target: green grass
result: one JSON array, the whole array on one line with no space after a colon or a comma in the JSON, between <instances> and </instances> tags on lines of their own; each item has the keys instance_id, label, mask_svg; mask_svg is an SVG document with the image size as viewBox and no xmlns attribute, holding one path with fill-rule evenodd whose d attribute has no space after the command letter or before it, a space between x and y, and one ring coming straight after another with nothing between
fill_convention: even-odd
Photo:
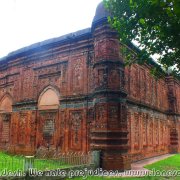
<instances>
[{"instance_id":1,"label":"green grass","mask_svg":"<svg viewBox=\"0 0 180 180\"><path fill-rule=\"evenodd\" d=\"M180 170L180 154L177 154L173 156L163 160L159 161L155 163L151 164L145 166L146 169L153 170L153 169L161 171L168 170ZM88 177L85 179L90 180L101 180L106 179L106 180L110 179L121 180L125 179L126 180L163 180L167 179L172 180L180 180L180 176L178 177L167 177L153 176L135 177L103 177L91 176L93 177ZM75 177L74 180L80 180L83 178L81 177Z\"/></svg>"},{"instance_id":2,"label":"green grass","mask_svg":"<svg viewBox=\"0 0 180 180\"><path fill-rule=\"evenodd\" d=\"M23 162L24 158L20 156L15 156L7 155L6 153L0 152L0 171L3 171L5 169L13 171L19 170L23 170Z\"/></svg>"},{"instance_id":3,"label":"green grass","mask_svg":"<svg viewBox=\"0 0 180 180\"><path fill-rule=\"evenodd\" d=\"M178 170L180 171L180 154L177 154L175 155L160 161L156 162L155 163L144 166L146 168L153 171L154 170L162 172L166 171L166 172L170 170L171 171L173 171L173 173L177 173L174 171ZM180 180L180 172L178 173L179 175L178 177L164 177L164 179L173 179Z\"/></svg>"},{"instance_id":4,"label":"green grass","mask_svg":"<svg viewBox=\"0 0 180 180\"><path fill-rule=\"evenodd\" d=\"M177 154L173 156L163 160L157 162L152 164L147 165L144 167L150 170L153 170L154 169L162 171L163 170L180 170L180 154Z\"/></svg>"},{"instance_id":5,"label":"green grass","mask_svg":"<svg viewBox=\"0 0 180 180\"><path fill-rule=\"evenodd\" d=\"M16 171L19 170L23 171L24 167L24 157L22 156L14 156L1 152L0 153L0 172L1 172L5 169L12 171ZM153 169L161 171L166 170L180 170L180 154L178 154L168 158L149 165L147 165L144 167L150 170L154 170ZM58 164L60 163L59 161L51 160L43 159L45 160L39 159L35 159L34 169L35 168L38 170L50 170L59 168L70 167L70 166L64 163ZM172 179L180 180L180 177L156 177L152 176L138 177L105 177L91 176L93 177L88 177L85 179L89 180L93 180L112 179L119 180L123 179L130 180L155 180ZM84 179L81 177L75 177L71 179L78 180Z\"/></svg>"},{"instance_id":6,"label":"green grass","mask_svg":"<svg viewBox=\"0 0 180 180\"><path fill-rule=\"evenodd\" d=\"M23 171L24 169L24 157L22 156L14 156L1 152L0 153L0 172L1 172L5 169L7 169L9 171L16 171L18 170ZM36 168L38 170L51 170L55 169L60 168L70 167L70 165L68 165L62 162L60 162L56 160L39 159L35 159L34 162L34 168Z\"/></svg>"},{"instance_id":7,"label":"green grass","mask_svg":"<svg viewBox=\"0 0 180 180\"><path fill-rule=\"evenodd\" d=\"M157 177L98 177L94 176L92 177L87 177L86 180L105 180L103 179L108 180L112 180L110 179L117 180L158 180L161 178ZM77 178L73 178L73 180L81 180L84 178L80 177L75 177Z\"/></svg>"},{"instance_id":8,"label":"green grass","mask_svg":"<svg viewBox=\"0 0 180 180\"><path fill-rule=\"evenodd\" d=\"M151 176L139 177L98 177L92 176L94 177L87 177L86 180L105 180L103 179L108 180L166 180L164 179L174 180L174 178L170 177L169 178L165 177L155 177ZM81 180L84 178L80 177L75 177L77 178L73 178L73 180ZM175 179L178 180L180 179ZM68 180L68 178L66 179Z\"/></svg>"}]
</instances>

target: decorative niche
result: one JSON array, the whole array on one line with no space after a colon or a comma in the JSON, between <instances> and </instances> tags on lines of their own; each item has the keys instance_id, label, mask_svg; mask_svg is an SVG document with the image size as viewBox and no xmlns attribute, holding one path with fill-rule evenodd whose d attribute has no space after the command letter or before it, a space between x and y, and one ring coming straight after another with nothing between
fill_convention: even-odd
<instances>
[{"instance_id":1,"label":"decorative niche","mask_svg":"<svg viewBox=\"0 0 180 180\"><path fill-rule=\"evenodd\" d=\"M3 121L10 121L11 119L11 113L2 113L1 116Z\"/></svg>"}]
</instances>

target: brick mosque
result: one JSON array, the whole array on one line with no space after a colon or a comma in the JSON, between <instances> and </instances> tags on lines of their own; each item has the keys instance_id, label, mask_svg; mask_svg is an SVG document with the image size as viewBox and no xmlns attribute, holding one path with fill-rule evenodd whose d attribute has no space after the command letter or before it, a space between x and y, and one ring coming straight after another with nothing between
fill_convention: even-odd
<instances>
[{"instance_id":1,"label":"brick mosque","mask_svg":"<svg viewBox=\"0 0 180 180\"><path fill-rule=\"evenodd\" d=\"M23 48L9 54L5 57L0 59L0 149L9 151L11 153L28 155L33 154L39 149L49 149L60 152L87 152L93 150L101 150L102 164L103 169L130 169L131 162L158 155L169 153L176 153L180 152L180 82L169 75L162 79L155 79L150 74L150 68L156 63L141 65L135 64L129 67L124 66L123 55L120 50L122 46L118 39L117 33L111 29L107 22L108 13L104 8L101 2L97 8L91 27L83 30L56 38L37 43Z\"/></svg>"}]
</instances>

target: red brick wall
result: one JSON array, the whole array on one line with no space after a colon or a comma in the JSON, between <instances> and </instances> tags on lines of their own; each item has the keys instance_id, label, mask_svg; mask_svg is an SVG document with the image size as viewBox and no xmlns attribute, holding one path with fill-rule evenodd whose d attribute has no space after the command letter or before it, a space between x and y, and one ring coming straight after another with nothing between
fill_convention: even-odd
<instances>
[{"instance_id":1,"label":"red brick wall","mask_svg":"<svg viewBox=\"0 0 180 180\"><path fill-rule=\"evenodd\" d=\"M125 71L126 83L126 87L128 94L127 98L128 102L128 117L129 139L129 145L130 147L129 152L132 156L132 161L134 161L148 157L175 151L177 151L180 146L178 142L180 124L179 107L180 84L171 77L167 77L166 79L159 79L157 80L150 75L150 70L148 66L133 65L130 67L126 67ZM173 130L176 129L177 135L171 135Z\"/></svg>"},{"instance_id":2,"label":"red brick wall","mask_svg":"<svg viewBox=\"0 0 180 180\"><path fill-rule=\"evenodd\" d=\"M38 100L41 93L46 87L53 87L60 93L60 108L55 114L55 125L56 129L52 138L49 143L50 143L53 149L58 148L62 151L88 151L87 140L87 131L86 124L87 108L80 104L80 106L74 107L77 103L82 103L78 99L92 91L89 87L89 79L88 72L91 68L87 66L90 51L88 45L92 41L88 38L83 40L78 40L74 42L67 42L60 46L40 51L36 51L27 55L23 55L22 57L14 57L10 60L6 60L0 63L0 101L5 94L9 94L13 100L13 111L10 123L11 123L10 139L9 146L10 151L18 153L25 153L27 154L34 150L38 147L42 146L46 147L47 143L42 134L42 127L44 122L43 118L38 110ZM65 101L69 98L69 102L61 104L61 100ZM69 103L71 98L73 100L72 105ZM0 122L0 127L2 127L2 119ZM87 104L87 100L82 102ZM74 125L74 121L77 121Z\"/></svg>"},{"instance_id":3,"label":"red brick wall","mask_svg":"<svg viewBox=\"0 0 180 180\"><path fill-rule=\"evenodd\" d=\"M128 93L128 97L129 101L133 101L150 107L163 112L167 111L169 107L168 102L168 87L165 79L162 79L156 80L150 73L149 67L144 65L142 66L135 64L137 65L133 65L130 67L126 67L125 71L126 75L126 88Z\"/></svg>"},{"instance_id":4,"label":"red brick wall","mask_svg":"<svg viewBox=\"0 0 180 180\"><path fill-rule=\"evenodd\" d=\"M128 154L132 157L132 161L148 157L175 151L180 150L180 143L178 144L180 136L180 83L169 77L165 79L156 80L150 75L148 66L133 65L124 69L123 61L119 53L119 43L115 34L104 25L98 27L92 32L87 33L82 37L79 36L62 41L59 45L52 45L50 42L48 45L31 49L22 53L9 55L6 59L0 62L0 104L3 97L7 94L12 97L13 109L10 122L10 141L4 144L2 138L1 130L0 135L1 148L9 148L10 152L28 154L33 153L36 149L41 147L48 148L47 143L52 149L64 152L71 151L82 151L86 152L91 149L103 149L104 153L104 166L110 168L107 161L113 157L108 148L116 149L119 154L117 157L122 160L121 152L128 150ZM59 94L59 108L54 111L39 112L38 108L38 100L41 94L47 87L55 89ZM54 119L55 130L51 138L47 140L43 135L43 129L45 122L48 118ZM3 121L0 117L0 129L2 129ZM118 135L119 140L114 136Z\"/></svg>"}]
</instances>

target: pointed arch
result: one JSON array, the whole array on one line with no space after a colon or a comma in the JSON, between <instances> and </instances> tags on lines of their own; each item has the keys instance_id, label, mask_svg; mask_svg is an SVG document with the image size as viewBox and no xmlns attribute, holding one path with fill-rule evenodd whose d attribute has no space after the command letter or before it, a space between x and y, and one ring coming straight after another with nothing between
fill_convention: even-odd
<instances>
[{"instance_id":1,"label":"pointed arch","mask_svg":"<svg viewBox=\"0 0 180 180\"><path fill-rule=\"evenodd\" d=\"M12 106L13 102L12 98L10 94L5 94L1 100L0 101L0 113L3 113L12 112Z\"/></svg>"},{"instance_id":2,"label":"pointed arch","mask_svg":"<svg viewBox=\"0 0 180 180\"><path fill-rule=\"evenodd\" d=\"M52 86L49 86L45 88L41 93L38 100L38 109L41 110L56 109L60 108L59 107L59 96L60 96L58 91L57 90L57 89Z\"/></svg>"}]
</instances>

